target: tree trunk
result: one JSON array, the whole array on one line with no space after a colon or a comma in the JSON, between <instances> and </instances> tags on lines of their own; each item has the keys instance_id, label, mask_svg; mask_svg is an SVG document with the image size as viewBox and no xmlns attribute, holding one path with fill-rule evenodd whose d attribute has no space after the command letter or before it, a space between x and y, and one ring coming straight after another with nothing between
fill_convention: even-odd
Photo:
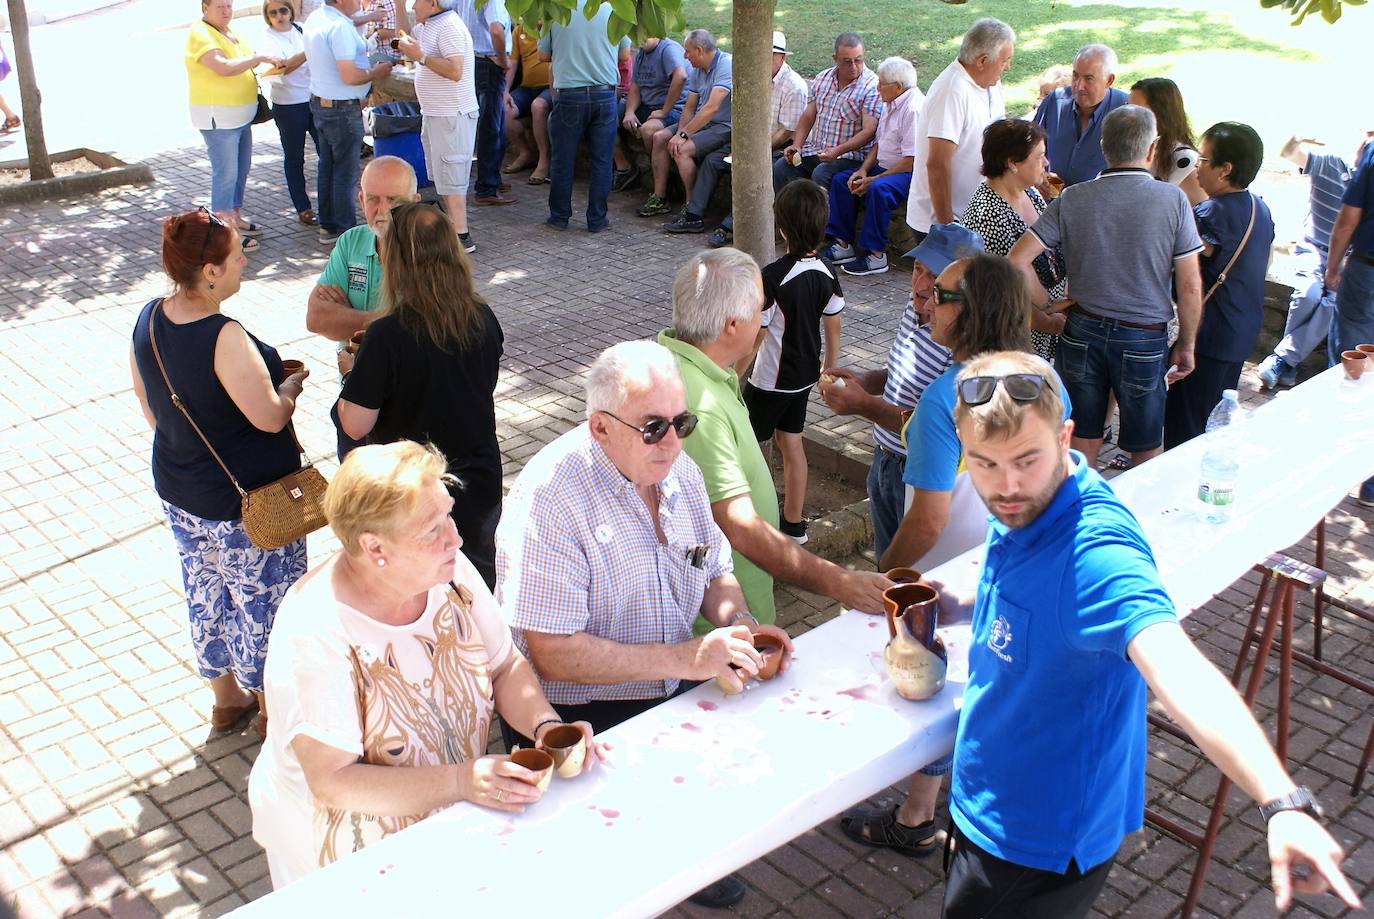
<instances>
[{"instance_id":1,"label":"tree trunk","mask_svg":"<svg viewBox=\"0 0 1374 919\"><path fill-rule=\"evenodd\" d=\"M775 259L772 169L770 134L772 35L774 0L734 0L732 23L733 65L732 122L732 195L735 246L751 255L762 267Z\"/></svg>"},{"instance_id":2,"label":"tree trunk","mask_svg":"<svg viewBox=\"0 0 1374 919\"><path fill-rule=\"evenodd\" d=\"M15 55L13 66L19 85L31 180L52 178L54 175L44 135L41 111L41 95L37 85L29 39L29 24L24 0L8 0L8 5Z\"/></svg>"}]
</instances>

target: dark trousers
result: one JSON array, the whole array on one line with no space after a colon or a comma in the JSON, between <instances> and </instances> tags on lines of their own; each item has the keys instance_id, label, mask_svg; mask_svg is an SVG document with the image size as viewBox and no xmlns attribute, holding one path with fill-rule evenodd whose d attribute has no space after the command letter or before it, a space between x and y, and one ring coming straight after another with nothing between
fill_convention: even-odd
<instances>
[{"instance_id":1,"label":"dark trousers","mask_svg":"<svg viewBox=\"0 0 1374 919\"><path fill-rule=\"evenodd\" d=\"M476 569L490 590L494 591L496 586L495 549L494 535L501 516L502 509L500 503L491 509L474 514L464 512L462 493L457 493L452 515L458 532L462 540L461 552Z\"/></svg>"},{"instance_id":2,"label":"dark trousers","mask_svg":"<svg viewBox=\"0 0 1374 919\"><path fill-rule=\"evenodd\" d=\"M616 105L613 88L580 87L560 90L556 93L548 122L551 153L549 179L549 224L566 227L571 216L571 199L575 159L580 142L586 141L590 161L586 222L588 230L598 230L608 224L608 199L612 177L613 160L612 153L616 127Z\"/></svg>"},{"instance_id":3,"label":"dark trousers","mask_svg":"<svg viewBox=\"0 0 1374 919\"><path fill-rule=\"evenodd\" d=\"M1002 860L981 849L958 830L957 826L950 825L955 849L948 865L942 916L946 919L1077 919L1087 916L1106 881L1113 859L1082 873L1072 861L1065 874L1026 867Z\"/></svg>"},{"instance_id":4,"label":"dark trousers","mask_svg":"<svg viewBox=\"0 0 1374 919\"><path fill-rule=\"evenodd\" d=\"M297 104L277 104L272 107L272 115L278 131L283 151L283 167L289 195L296 211L300 213L311 210L312 206L306 187L304 172L305 136L309 135L319 155L319 141L308 101Z\"/></svg>"},{"instance_id":5,"label":"dark trousers","mask_svg":"<svg viewBox=\"0 0 1374 919\"><path fill-rule=\"evenodd\" d=\"M325 107L312 99L310 111L317 131L319 159L317 171L317 194L319 227L332 233L340 234L356 225L355 203L361 170L360 152L364 134L361 104L355 101Z\"/></svg>"},{"instance_id":6,"label":"dark trousers","mask_svg":"<svg viewBox=\"0 0 1374 919\"><path fill-rule=\"evenodd\" d=\"M1204 433L1209 415L1220 401L1224 390L1237 388L1244 361L1223 361L1196 354L1195 369L1188 376L1170 386L1165 403L1164 448L1170 449Z\"/></svg>"},{"instance_id":7,"label":"dark trousers","mask_svg":"<svg viewBox=\"0 0 1374 919\"><path fill-rule=\"evenodd\" d=\"M505 71L486 57L478 57L474 68L475 86L479 110L476 140L477 175L474 187L476 196L491 196L497 194L501 180L501 166L506 144L504 96L505 90Z\"/></svg>"},{"instance_id":8,"label":"dark trousers","mask_svg":"<svg viewBox=\"0 0 1374 919\"><path fill-rule=\"evenodd\" d=\"M651 699L614 701L600 701L577 705L552 705L556 712L566 722L585 721L592 725L594 733L598 735L662 703L695 687L699 682L681 681L677 690L671 696ZM517 744L522 747L534 747L534 741L511 729L505 720L501 719L501 732L508 752Z\"/></svg>"}]
</instances>

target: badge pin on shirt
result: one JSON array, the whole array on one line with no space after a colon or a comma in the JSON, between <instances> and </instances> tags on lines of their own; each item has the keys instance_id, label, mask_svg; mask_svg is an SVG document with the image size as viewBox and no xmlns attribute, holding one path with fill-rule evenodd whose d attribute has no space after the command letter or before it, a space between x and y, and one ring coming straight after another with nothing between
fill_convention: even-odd
<instances>
[{"instance_id":1,"label":"badge pin on shirt","mask_svg":"<svg viewBox=\"0 0 1374 919\"><path fill-rule=\"evenodd\" d=\"M594 532L595 539L600 543L604 545L609 544L612 540L613 536L613 532L610 526L606 524L602 524L597 526Z\"/></svg>"}]
</instances>

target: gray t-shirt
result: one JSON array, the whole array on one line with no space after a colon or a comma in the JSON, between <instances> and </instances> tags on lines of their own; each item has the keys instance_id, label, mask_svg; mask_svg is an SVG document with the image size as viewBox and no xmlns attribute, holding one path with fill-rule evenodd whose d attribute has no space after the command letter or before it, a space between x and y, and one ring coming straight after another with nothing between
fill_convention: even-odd
<instances>
[{"instance_id":1,"label":"gray t-shirt","mask_svg":"<svg viewBox=\"0 0 1374 919\"><path fill-rule=\"evenodd\" d=\"M681 67L686 71L689 66L686 61L682 45L670 38L662 38L651 51L641 47L636 51L633 62L633 80L640 88L640 102L655 110L661 108L666 100L674 69ZM681 108L686 96L685 81L684 86L672 107Z\"/></svg>"},{"instance_id":2,"label":"gray t-shirt","mask_svg":"<svg viewBox=\"0 0 1374 919\"><path fill-rule=\"evenodd\" d=\"M731 121L732 59L731 54L718 50L706 69L692 68L687 80L687 90L698 94L696 106L698 111L705 105L714 86L726 88L726 96L712 118L711 123L729 126Z\"/></svg>"},{"instance_id":3,"label":"gray t-shirt","mask_svg":"<svg viewBox=\"0 0 1374 919\"><path fill-rule=\"evenodd\" d=\"M1061 248L1066 260L1070 295L1083 310L1103 317L1140 323L1161 323L1173 318L1171 289L1174 261L1203 249L1187 197L1177 186L1155 180L1146 169L1122 168L1104 171L1098 178L1069 187L1047 207L1029 231L1048 249Z\"/></svg>"}]
</instances>

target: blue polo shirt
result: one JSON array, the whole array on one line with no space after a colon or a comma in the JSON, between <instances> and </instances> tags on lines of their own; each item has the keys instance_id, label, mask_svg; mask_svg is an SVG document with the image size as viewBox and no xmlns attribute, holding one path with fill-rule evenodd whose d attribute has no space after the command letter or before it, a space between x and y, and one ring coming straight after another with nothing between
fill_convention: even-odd
<instances>
[{"instance_id":1,"label":"blue polo shirt","mask_svg":"<svg viewBox=\"0 0 1374 919\"><path fill-rule=\"evenodd\" d=\"M1021 866L1064 873L1072 859L1083 872L1104 862L1116 852L1123 838L1143 824L1146 749L1146 683L1127 656L1128 645L1145 627L1178 621L1175 610L1160 581L1152 553L1138 522L1079 452L1070 451L1074 467L1042 514L1027 526L1014 530L992 520L972 620L968 681L956 739L949 809L960 830L985 851Z\"/></svg>"},{"instance_id":2,"label":"blue polo shirt","mask_svg":"<svg viewBox=\"0 0 1374 919\"><path fill-rule=\"evenodd\" d=\"M1374 153L1374 141L1366 147L1366 152L1344 195L1343 204L1362 209L1362 216L1352 238L1351 248L1354 252L1366 257L1374 257Z\"/></svg>"},{"instance_id":3,"label":"blue polo shirt","mask_svg":"<svg viewBox=\"0 0 1374 919\"><path fill-rule=\"evenodd\" d=\"M334 6L327 4L314 11L308 18L303 29L304 46L310 73L310 93L320 98L334 100L364 99L370 91L371 84L350 85L345 83L338 73L337 61L351 61L361 71L369 70L366 42L361 37L352 21Z\"/></svg>"},{"instance_id":4,"label":"blue polo shirt","mask_svg":"<svg viewBox=\"0 0 1374 919\"><path fill-rule=\"evenodd\" d=\"M1260 197L1243 190L1206 199L1194 207L1200 238L1214 247L1211 255L1201 255L1200 264L1204 292L1210 289L1233 256L1244 235L1252 213L1251 200L1256 201L1255 221L1251 236L1223 283L1205 304L1195 346L1196 353L1219 361L1244 361L1252 352L1262 327L1265 279L1276 229L1268 207Z\"/></svg>"},{"instance_id":5,"label":"blue polo shirt","mask_svg":"<svg viewBox=\"0 0 1374 919\"><path fill-rule=\"evenodd\" d=\"M1115 88L1109 88L1105 97L1093 111L1086 130L1081 132L1072 87L1066 86L1055 90L1042 101L1033 120L1047 131L1046 150L1051 169L1069 186L1095 178L1108 166L1100 145L1103 119L1113 110L1127 103L1127 94Z\"/></svg>"},{"instance_id":6,"label":"blue polo shirt","mask_svg":"<svg viewBox=\"0 0 1374 919\"><path fill-rule=\"evenodd\" d=\"M567 27L553 22L538 43L538 51L552 55L552 85L555 90L573 89L597 86L612 88L619 84L618 50L630 47L628 37L621 39L619 45L612 44L607 37L607 28L612 9L609 2L600 3L592 19L588 19L584 12L590 0L576 0L576 5Z\"/></svg>"}]
</instances>

